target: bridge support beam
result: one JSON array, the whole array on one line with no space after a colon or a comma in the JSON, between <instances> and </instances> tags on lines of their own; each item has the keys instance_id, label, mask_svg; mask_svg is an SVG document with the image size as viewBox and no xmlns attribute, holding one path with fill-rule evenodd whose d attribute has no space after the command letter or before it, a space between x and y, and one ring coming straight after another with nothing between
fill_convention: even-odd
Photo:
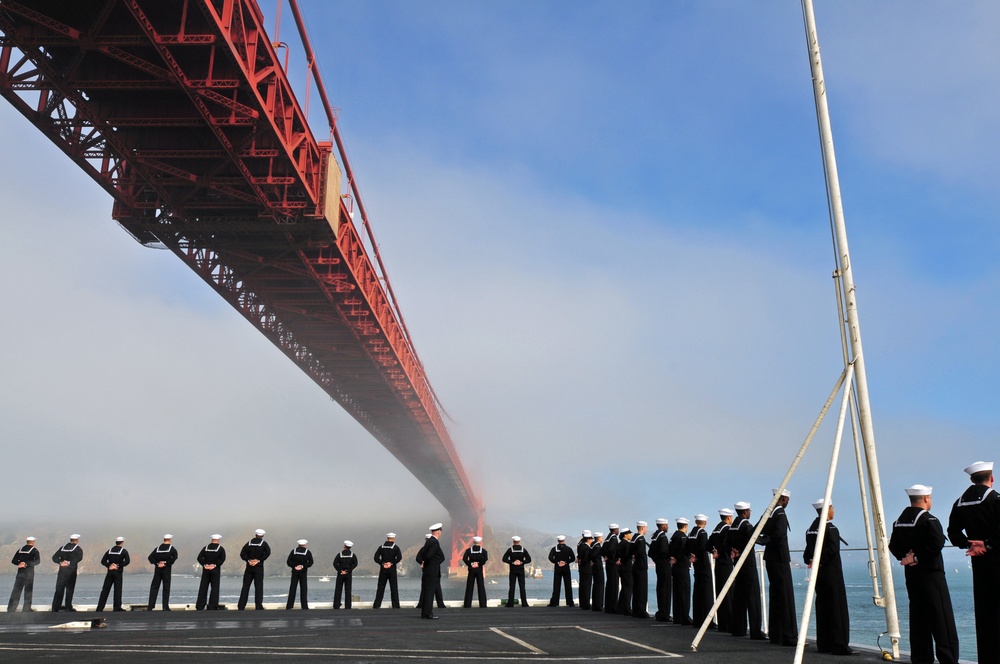
<instances>
[{"instance_id":1,"label":"bridge support beam","mask_svg":"<svg viewBox=\"0 0 1000 664\"><path fill-rule=\"evenodd\" d=\"M480 512L474 515L453 515L451 525L451 538L450 553L448 557L448 570L449 576L462 574L464 567L462 559L464 551L472 545L474 536L482 535L483 521L483 514Z\"/></svg>"}]
</instances>

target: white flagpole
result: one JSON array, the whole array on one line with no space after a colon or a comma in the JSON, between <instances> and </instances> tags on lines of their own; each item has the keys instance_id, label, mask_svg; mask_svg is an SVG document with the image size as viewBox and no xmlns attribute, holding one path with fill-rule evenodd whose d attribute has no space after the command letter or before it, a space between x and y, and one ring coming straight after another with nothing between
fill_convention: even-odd
<instances>
[{"instance_id":1,"label":"white flagpole","mask_svg":"<svg viewBox=\"0 0 1000 664\"><path fill-rule=\"evenodd\" d=\"M839 267L843 283L847 317L846 324L855 374L855 392L858 400L861 434L872 492L872 504L876 541L883 586L883 608L885 612L888 635L891 640L894 658L898 658L899 625L887 538L875 443L874 433L859 322L855 288L850 257L826 91L812 0L802 0L802 4L810 61L824 167L826 175L829 204Z\"/></svg>"}]
</instances>

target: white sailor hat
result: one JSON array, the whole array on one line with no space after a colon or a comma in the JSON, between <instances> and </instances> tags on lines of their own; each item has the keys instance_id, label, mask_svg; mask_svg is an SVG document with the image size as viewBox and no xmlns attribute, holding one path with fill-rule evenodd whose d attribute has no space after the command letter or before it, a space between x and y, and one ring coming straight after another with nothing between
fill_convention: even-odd
<instances>
[{"instance_id":1,"label":"white sailor hat","mask_svg":"<svg viewBox=\"0 0 1000 664\"><path fill-rule=\"evenodd\" d=\"M584 530L582 533L582 537L586 539L587 538L592 538L593 536L592 532L588 530Z\"/></svg>"},{"instance_id":2,"label":"white sailor hat","mask_svg":"<svg viewBox=\"0 0 1000 664\"><path fill-rule=\"evenodd\" d=\"M688 519L683 517L675 518L675 522L679 525L686 525L690 524Z\"/></svg>"},{"instance_id":3,"label":"white sailor hat","mask_svg":"<svg viewBox=\"0 0 1000 664\"><path fill-rule=\"evenodd\" d=\"M707 516L703 514L698 514L694 516L694 518L696 522L706 522L707 524Z\"/></svg>"},{"instance_id":4,"label":"white sailor hat","mask_svg":"<svg viewBox=\"0 0 1000 664\"><path fill-rule=\"evenodd\" d=\"M628 528L626 528L620 532L622 533L620 534L624 535L628 534L632 534L632 531Z\"/></svg>"},{"instance_id":5,"label":"white sailor hat","mask_svg":"<svg viewBox=\"0 0 1000 664\"><path fill-rule=\"evenodd\" d=\"M647 522L643 521L637 521L637 527L645 527L648 525Z\"/></svg>"},{"instance_id":6,"label":"white sailor hat","mask_svg":"<svg viewBox=\"0 0 1000 664\"><path fill-rule=\"evenodd\" d=\"M81 538L81 535L79 534L73 533L75 534L71 534L69 539L72 540L77 540Z\"/></svg>"},{"instance_id":7,"label":"white sailor hat","mask_svg":"<svg viewBox=\"0 0 1000 664\"><path fill-rule=\"evenodd\" d=\"M440 530L443 528L443 524L439 522L434 524L430 526L429 530L433 532L433 531Z\"/></svg>"},{"instance_id":8,"label":"white sailor hat","mask_svg":"<svg viewBox=\"0 0 1000 664\"><path fill-rule=\"evenodd\" d=\"M782 497L790 497L790 492L786 489L782 489L780 493ZM779 493L779 489L773 487L772 491L772 495L775 495Z\"/></svg>"},{"instance_id":9,"label":"white sailor hat","mask_svg":"<svg viewBox=\"0 0 1000 664\"><path fill-rule=\"evenodd\" d=\"M222 538L221 534L215 533L217 534L213 534L210 539L214 540L218 539L219 540L223 539Z\"/></svg>"},{"instance_id":10,"label":"white sailor hat","mask_svg":"<svg viewBox=\"0 0 1000 664\"><path fill-rule=\"evenodd\" d=\"M662 518L657 518L655 521L656 525L668 525L669 522L668 519Z\"/></svg>"},{"instance_id":11,"label":"white sailor hat","mask_svg":"<svg viewBox=\"0 0 1000 664\"><path fill-rule=\"evenodd\" d=\"M392 532L390 532L386 534L387 539L394 539L396 536L396 534Z\"/></svg>"},{"instance_id":12,"label":"white sailor hat","mask_svg":"<svg viewBox=\"0 0 1000 664\"><path fill-rule=\"evenodd\" d=\"M125 541L124 537L118 536L115 540L116 543L120 543Z\"/></svg>"},{"instance_id":13,"label":"white sailor hat","mask_svg":"<svg viewBox=\"0 0 1000 664\"><path fill-rule=\"evenodd\" d=\"M811 503L811 504L813 508L818 510L822 508L825 502L825 498L819 498Z\"/></svg>"},{"instance_id":14,"label":"white sailor hat","mask_svg":"<svg viewBox=\"0 0 1000 664\"><path fill-rule=\"evenodd\" d=\"M163 539L166 540L172 540L173 538L172 534L166 533L168 534L164 534ZM80 536L76 536L77 538Z\"/></svg>"},{"instance_id":15,"label":"white sailor hat","mask_svg":"<svg viewBox=\"0 0 1000 664\"><path fill-rule=\"evenodd\" d=\"M993 462L977 461L965 468L964 472L970 475L985 471L993 471Z\"/></svg>"},{"instance_id":16,"label":"white sailor hat","mask_svg":"<svg viewBox=\"0 0 1000 664\"><path fill-rule=\"evenodd\" d=\"M261 529L256 529L254 534L260 537L261 537L265 535L265 530Z\"/></svg>"},{"instance_id":17,"label":"white sailor hat","mask_svg":"<svg viewBox=\"0 0 1000 664\"><path fill-rule=\"evenodd\" d=\"M511 538L513 542L519 542L521 541L521 537L516 535Z\"/></svg>"},{"instance_id":18,"label":"white sailor hat","mask_svg":"<svg viewBox=\"0 0 1000 664\"><path fill-rule=\"evenodd\" d=\"M750 509L751 505L749 502L741 501L734 504L734 509L737 511L741 511L745 510Z\"/></svg>"},{"instance_id":19,"label":"white sailor hat","mask_svg":"<svg viewBox=\"0 0 1000 664\"><path fill-rule=\"evenodd\" d=\"M474 536L473 539L473 541L478 543L483 541L483 538L480 536Z\"/></svg>"},{"instance_id":20,"label":"white sailor hat","mask_svg":"<svg viewBox=\"0 0 1000 664\"><path fill-rule=\"evenodd\" d=\"M610 524L609 525L609 530L614 530L619 529L619 525L616 523L612 523Z\"/></svg>"},{"instance_id":21,"label":"white sailor hat","mask_svg":"<svg viewBox=\"0 0 1000 664\"><path fill-rule=\"evenodd\" d=\"M904 490L908 496L926 496L932 494L932 487L919 484L916 484Z\"/></svg>"},{"instance_id":22,"label":"white sailor hat","mask_svg":"<svg viewBox=\"0 0 1000 664\"><path fill-rule=\"evenodd\" d=\"M301 539L297 541L297 545L300 546L306 546L309 542L305 539Z\"/></svg>"},{"instance_id":23,"label":"white sailor hat","mask_svg":"<svg viewBox=\"0 0 1000 664\"><path fill-rule=\"evenodd\" d=\"M565 541L566 537L564 535L560 535L556 537L557 541Z\"/></svg>"},{"instance_id":24,"label":"white sailor hat","mask_svg":"<svg viewBox=\"0 0 1000 664\"><path fill-rule=\"evenodd\" d=\"M348 548L353 547L353 542L349 540L345 540L344 542L344 546Z\"/></svg>"},{"instance_id":25,"label":"white sailor hat","mask_svg":"<svg viewBox=\"0 0 1000 664\"><path fill-rule=\"evenodd\" d=\"M593 534L595 538L599 538L604 536L604 533L599 531L595 531Z\"/></svg>"},{"instance_id":26,"label":"white sailor hat","mask_svg":"<svg viewBox=\"0 0 1000 664\"><path fill-rule=\"evenodd\" d=\"M28 536L27 538L26 536L26 541L36 541L37 538L33 536Z\"/></svg>"}]
</instances>

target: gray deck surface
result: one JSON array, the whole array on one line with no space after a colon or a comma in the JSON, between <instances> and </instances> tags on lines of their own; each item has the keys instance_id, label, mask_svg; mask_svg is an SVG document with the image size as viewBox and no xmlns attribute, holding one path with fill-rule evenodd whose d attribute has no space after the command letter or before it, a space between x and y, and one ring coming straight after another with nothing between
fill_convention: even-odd
<instances>
[{"instance_id":1,"label":"gray deck surface","mask_svg":"<svg viewBox=\"0 0 1000 664\"><path fill-rule=\"evenodd\" d=\"M293 657L322 658L345 662L439 661L458 662L519 661L664 661L677 658L698 662L739 662L743 664L791 662L795 649L709 631L696 654L690 648L695 629L565 607L495 608L450 608L438 611L439 620L421 620L416 609L292 610L201 612L195 611L94 613L0 613L0 661L125 662L270 662ZM847 658L822 655L807 647L805 662L843 662L880 661L877 653L865 650ZM104 617L108 626L102 629L49 629L52 625L95 617Z\"/></svg>"}]
</instances>

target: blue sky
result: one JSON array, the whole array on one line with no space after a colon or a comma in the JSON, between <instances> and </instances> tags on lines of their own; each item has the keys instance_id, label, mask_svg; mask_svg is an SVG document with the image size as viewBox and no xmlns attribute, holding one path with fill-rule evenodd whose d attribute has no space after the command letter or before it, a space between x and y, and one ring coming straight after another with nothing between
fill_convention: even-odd
<instances>
[{"instance_id":1,"label":"blue sky","mask_svg":"<svg viewBox=\"0 0 1000 664\"><path fill-rule=\"evenodd\" d=\"M303 0L322 71L393 283L431 381L453 418L452 434L495 522L564 531L713 511L740 499L764 506L842 369L831 273L833 264L810 78L799 3L647 2L436 2ZM215 486L225 497L218 512L243 526L245 481L260 483L249 504L256 514L271 514L280 496L293 490L317 518L438 519L435 501L348 417L172 256L139 247L110 220L110 200L5 103L0 110L0 168L0 275L4 280L0 398L3 451L29 450L31 473L4 472L12 492L42 494L25 518L70 520L87 512L45 497L69 473L82 497L120 496L108 518L169 520L188 515L202 487ZM859 300L887 509L892 519L904 503L901 488L918 481L940 488L938 511L965 486L962 466L994 455L1000 431L997 340L1000 281L995 109L1000 101L1000 8L993 3L820 2L817 15ZM834 429L826 426L793 483L792 530L803 531L814 514L807 504L822 493ZM851 448L845 448L834 497L845 538L861 540ZM150 484L169 488L173 503L136 506L124 498ZM328 513L347 494L358 498L342 516ZM360 499L375 481L382 488L377 506ZM323 117L312 99L313 130L325 139ZM293 42L294 28L286 8L281 38ZM108 465L103 450L136 450ZM262 3L272 26L273 3Z\"/></svg>"}]
</instances>

